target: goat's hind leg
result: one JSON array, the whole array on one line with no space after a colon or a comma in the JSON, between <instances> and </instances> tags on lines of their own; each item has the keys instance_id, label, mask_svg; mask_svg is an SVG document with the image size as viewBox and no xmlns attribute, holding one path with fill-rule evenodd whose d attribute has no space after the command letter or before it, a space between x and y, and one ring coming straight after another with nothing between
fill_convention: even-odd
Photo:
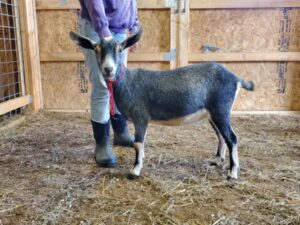
<instances>
[{"instance_id":1,"label":"goat's hind leg","mask_svg":"<svg viewBox=\"0 0 300 225\"><path fill-rule=\"evenodd\" d=\"M137 123L134 124L135 128L135 140L134 145L136 156L134 165L130 172L128 176L129 179L136 179L140 177L140 174L143 167L143 160L145 156L144 151L144 142L147 126L147 124L142 125L140 124L135 124Z\"/></svg>"},{"instance_id":2,"label":"goat's hind leg","mask_svg":"<svg viewBox=\"0 0 300 225\"><path fill-rule=\"evenodd\" d=\"M216 126L218 130L224 139L227 145L229 151L230 161L230 171L228 175L228 180L235 179L237 179L239 170L240 169L239 164L238 154L237 147L237 137L233 130L231 126L230 119L230 114L222 113L224 114L215 115L212 117L212 121Z\"/></svg>"},{"instance_id":3,"label":"goat's hind leg","mask_svg":"<svg viewBox=\"0 0 300 225\"><path fill-rule=\"evenodd\" d=\"M216 125L210 120L211 121L209 121L216 134L218 138L218 146L217 153L215 158L211 163L211 165L215 165L217 166L221 165L224 161L225 160L226 148L226 144L224 139L218 129Z\"/></svg>"}]
</instances>

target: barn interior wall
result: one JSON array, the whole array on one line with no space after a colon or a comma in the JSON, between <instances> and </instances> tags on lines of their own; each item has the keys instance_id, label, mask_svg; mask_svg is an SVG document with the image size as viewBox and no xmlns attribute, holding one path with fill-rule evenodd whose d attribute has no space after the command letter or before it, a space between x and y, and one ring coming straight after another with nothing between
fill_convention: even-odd
<instances>
[{"instance_id":1,"label":"barn interior wall","mask_svg":"<svg viewBox=\"0 0 300 225\"><path fill-rule=\"evenodd\" d=\"M202 46L206 44L220 48L216 53L231 53L242 52L246 53L299 52L300 48L300 29L298 25L300 21L300 9L268 9L210 10L191 10L190 15L189 44L189 53L193 54L202 53ZM256 83L256 91L252 93L244 91L240 91L234 110L256 111L273 110L300 111L300 64L296 62L275 62L230 62L224 63L229 69L245 79L252 80ZM47 62L41 62L43 95L45 109L72 110L88 110L89 106L90 85L88 81L88 74L83 62ZM54 52L59 53L81 52L70 40L68 34L70 30L78 30L78 10L41 10L37 11L40 52L42 54ZM139 17L144 29L144 33L138 52L144 54L166 52L171 50L170 19L170 9L144 9L139 11ZM129 62L129 66L163 70L171 68L169 62L156 61L158 62Z\"/></svg>"}]
</instances>

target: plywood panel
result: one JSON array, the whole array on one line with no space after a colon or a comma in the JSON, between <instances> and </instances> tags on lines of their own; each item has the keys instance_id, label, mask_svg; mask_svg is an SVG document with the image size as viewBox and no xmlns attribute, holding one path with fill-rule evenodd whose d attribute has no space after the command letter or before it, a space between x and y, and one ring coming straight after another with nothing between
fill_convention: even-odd
<instances>
[{"instance_id":1,"label":"plywood panel","mask_svg":"<svg viewBox=\"0 0 300 225\"><path fill-rule=\"evenodd\" d=\"M251 80L255 82L256 86L256 90L253 92L249 92L242 89L240 91L234 106L234 110L250 110L254 111L258 110L300 110L300 105L299 101L300 97L300 90L299 86L300 82L299 76L300 70L300 63L289 63L287 71L285 75L286 85L284 93L278 93L278 90L280 82L279 75L277 69L277 63L226 63L225 66L236 74L240 77L247 80Z\"/></svg>"},{"instance_id":2,"label":"plywood panel","mask_svg":"<svg viewBox=\"0 0 300 225\"><path fill-rule=\"evenodd\" d=\"M300 2L297 0L191 0L191 8L204 9L214 9L218 8L220 9L241 8L269 8L296 7L300 7Z\"/></svg>"},{"instance_id":3,"label":"plywood panel","mask_svg":"<svg viewBox=\"0 0 300 225\"><path fill-rule=\"evenodd\" d=\"M40 52L78 52L78 50L69 37L69 31L78 31L78 10L64 10L62 11L37 11L38 19L38 24L40 48ZM170 48L170 39L169 35L170 25L170 14L169 10L159 10L155 11L151 10L139 10L139 19L144 28L144 32L142 40L140 42L140 46L138 50L139 53L143 53L168 52Z\"/></svg>"},{"instance_id":4,"label":"plywood panel","mask_svg":"<svg viewBox=\"0 0 300 225\"><path fill-rule=\"evenodd\" d=\"M90 94L90 84L88 80L88 74L86 69L83 64L77 63L43 63L41 67L43 76L42 77L43 97L44 99L45 109L73 110L86 110L90 108L89 102ZM165 70L169 69L169 63L130 63L128 67L139 67L151 69L156 69Z\"/></svg>"},{"instance_id":5,"label":"plywood panel","mask_svg":"<svg viewBox=\"0 0 300 225\"><path fill-rule=\"evenodd\" d=\"M79 63L44 63L41 65L42 75L42 82L44 103L45 109L71 109L75 110L80 109L89 109L89 103L90 87L82 88L82 85L88 84L87 81L88 77L86 72L83 77L80 77L79 67Z\"/></svg>"},{"instance_id":6,"label":"plywood panel","mask_svg":"<svg viewBox=\"0 0 300 225\"><path fill-rule=\"evenodd\" d=\"M300 51L300 25L299 27L300 21L300 9L294 9L289 11L288 19L290 22L290 29L288 33L289 43L289 51Z\"/></svg>"},{"instance_id":7,"label":"plywood panel","mask_svg":"<svg viewBox=\"0 0 300 225\"><path fill-rule=\"evenodd\" d=\"M79 9L80 7L79 1L77 0L57 1L59 0L36 0L37 8L39 10L54 10L73 9ZM161 9L168 8L164 1L159 0L155 1L143 0L138 0L137 3L139 10L140 8L147 9Z\"/></svg>"},{"instance_id":8,"label":"plywood panel","mask_svg":"<svg viewBox=\"0 0 300 225\"><path fill-rule=\"evenodd\" d=\"M189 52L194 54L201 52L201 46L207 43L221 48L220 53L274 53L280 51L280 41L282 37L282 25L285 13L280 9L260 9L256 10L239 9L235 10L191 10L190 15L190 35ZM241 90L237 99L234 110L248 110L252 111L269 110L300 110L300 63L288 63L287 72L285 73L286 85L283 93L278 93L279 83L279 75L276 62L264 63L254 62L256 63L230 63L224 64L239 76L254 81L257 87L255 92L249 92ZM42 63L43 91L46 109L84 110L89 109L90 86L87 82L87 71L82 78L78 69L78 63ZM61 11L38 11L38 17L40 48L42 53L52 52L70 53L79 51L69 39L68 34L70 30L77 30L78 18L77 10L65 10ZM138 53L160 53L170 51L170 10L163 9L159 10L139 9L139 15L140 21L144 28L144 32ZM283 36L289 40L288 52L300 52L300 9L293 9L288 11L288 31ZM167 62L130 62L128 67L139 67L151 69L168 70L171 65Z\"/></svg>"},{"instance_id":9,"label":"plywood panel","mask_svg":"<svg viewBox=\"0 0 300 225\"><path fill-rule=\"evenodd\" d=\"M297 111L300 110L300 63L289 63L286 75L286 84L285 93L276 93L279 86L279 76L277 72L277 63L226 63L225 66L239 76L245 79L254 81L256 85L256 90L253 92L249 92L242 89L240 91L233 110L248 110L252 111L267 110L293 110ZM45 106L46 109L59 109L76 110L80 109L85 110L89 109L89 105L90 85L87 86L88 93L82 93L82 78L79 73L77 63L47 63L42 64L43 82L43 90ZM165 63L130 63L129 67L141 67L150 69L154 69L158 68L162 70L169 69L169 64ZM87 80L87 73L85 77Z\"/></svg>"},{"instance_id":10,"label":"plywood panel","mask_svg":"<svg viewBox=\"0 0 300 225\"><path fill-rule=\"evenodd\" d=\"M74 52L79 51L73 42L69 39L69 31L77 31L78 14L78 10L65 10L63 11L37 11L37 18L38 26L39 40L40 52Z\"/></svg>"},{"instance_id":11,"label":"plywood panel","mask_svg":"<svg viewBox=\"0 0 300 225\"><path fill-rule=\"evenodd\" d=\"M279 42L281 35L280 30L282 29L283 11L279 9L240 10L191 10L190 35L190 52L194 53L201 52L201 46L207 43L220 48L220 52L275 52L279 50ZM290 23L290 31L286 35L290 40L289 51L300 51L299 38L300 33L299 30L300 9L293 9L288 11L288 19Z\"/></svg>"}]
</instances>

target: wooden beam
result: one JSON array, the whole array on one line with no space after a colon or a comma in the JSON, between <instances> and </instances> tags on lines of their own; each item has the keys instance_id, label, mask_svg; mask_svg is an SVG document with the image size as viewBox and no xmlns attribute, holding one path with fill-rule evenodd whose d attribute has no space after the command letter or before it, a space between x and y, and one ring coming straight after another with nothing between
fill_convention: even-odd
<instances>
[{"instance_id":1,"label":"wooden beam","mask_svg":"<svg viewBox=\"0 0 300 225\"><path fill-rule=\"evenodd\" d=\"M166 0L137 0L137 4L139 9L167 9L171 7L166 5Z\"/></svg>"},{"instance_id":2,"label":"wooden beam","mask_svg":"<svg viewBox=\"0 0 300 225\"><path fill-rule=\"evenodd\" d=\"M168 62L170 61L166 59L165 56L168 53L164 52L159 52L161 53L132 53L128 54L128 61L135 62Z\"/></svg>"},{"instance_id":3,"label":"wooden beam","mask_svg":"<svg viewBox=\"0 0 300 225\"><path fill-rule=\"evenodd\" d=\"M258 116L271 115L290 116L300 116L300 111L290 111L287 109L288 110L276 111L263 111L265 110L257 111L232 111L232 115L233 117L250 116ZM90 109L45 109L46 112L50 112L69 113L89 113L90 111Z\"/></svg>"},{"instance_id":4,"label":"wooden beam","mask_svg":"<svg viewBox=\"0 0 300 225\"><path fill-rule=\"evenodd\" d=\"M0 115L2 115L9 112L27 105L31 104L33 99L32 98L30 95L26 95L26 96L16 98L2 103L0 103Z\"/></svg>"},{"instance_id":5,"label":"wooden beam","mask_svg":"<svg viewBox=\"0 0 300 225\"><path fill-rule=\"evenodd\" d=\"M32 110L37 111L43 107L42 95L41 80L40 60L39 53L38 37L36 13L35 0L24 0L22 1L18 1L20 11L21 32L23 48L23 55L25 74L26 90L26 94L32 95L33 101L30 107Z\"/></svg>"},{"instance_id":6,"label":"wooden beam","mask_svg":"<svg viewBox=\"0 0 300 225\"><path fill-rule=\"evenodd\" d=\"M300 52L273 52L269 53L208 53L190 54L189 57L189 62L210 62L214 61L221 62L275 62L282 61L295 62L299 62L300 60Z\"/></svg>"},{"instance_id":7,"label":"wooden beam","mask_svg":"<svg viewBox=\"0 0 300 225\"><path fill-rule=\"evenodd\" d=\"M300 7L300 1L298 0L190 0L190 3L191 9L226 9L247 8L274 8L293 7Z\"/></svg>"},{"instance_id":8,"label":"wooden beam","mask_svg":"<svg viewBox=\"0 0 300 225\"><path fill-rule=\"evenodd\" d=\"M56 0L36 0L37 10L72 10L80 9L80 7L79 0L70 0L66 1ZM167 6L166 7L165 1L156 1L150 0L152 1L146 0L137 0L137 4L139 9L167 9L171 7Z\"/></svg>"},{"instance_id":9,"label":"wooden beam","mask_svg":"<svg viewBox=\"0 0 300 225\"><path fill-rule=\"evenodd\" d=\"M259 115L263 116L268 115L272 115L289 116L295 116L299 117L300 115L300 111L291 111L287 110L277 111L266 111L260 110L262 111L234 111L232 112L233 116L237 116L236 117L240 116L251 115L255 115L259 116Z\"/></svg>"},{"instance_id":10,"label":"wooden beam","mask_svg":"<svg viewBox=\"0 0 300 225\"><path fill-rule=\"evenodd\" d=\"M177 66L177 53L178 55L177 48L177 38L178 20L178 16L175 11L175 8L172 7L170 10L170 45L170 51L176 51L176 55L175 59L170 61L170 69L175 69Z\"/></svg>"},{"instance_id":11,"label":"wooden beam","mask_svg":"<svg viewBox=\"0 0 300 225\"><path fill-rule=\"evenodd\" d=\"M300 52L272 52L270 53L209 53L189 54L188 59L189 62L210 62L214 61L225 62L276 62L281 61L296 62L300 62ZM62 53L52 52L53 53L42 52L40 55L40 62L77 62L84 61L84 54L77 52ZM168 62L169 60L165 59L166 52L159 53L130 53L128 61L132 62Z\"/></svg>"},{"instance_id":12,"label":"wooden beam","mask_svg":"<svg viewBox=\"0 0 300 225\"><path fill-rule=\"evenodd\" d=\"M190 17L189 15L190 9L189 0L178 0L178 12L179 18L177 44L177 54L178 56L177 61L178 59L177 64L178 67L182 67L188 65L188 58L189 38L189 21Z\"/></svg>"},{"instance_id":13,"label":"wooden beam","mask_svg":"<svg viewBox=\"0 0 300 225\"><path fill-rule=\"evenodd\" d=\"M41 62L71 62L84 61L84 56L81 52L75 53L77 52L71 53L64 53L50 52L52 53L46 52L42 52L41 54L40 52ZM164 61L168 62L169 61L165 59L165 52L160 52L162 53L130 53L128 59L129 61L134 62L159 62Z\"/></svg>"}]
</instances>

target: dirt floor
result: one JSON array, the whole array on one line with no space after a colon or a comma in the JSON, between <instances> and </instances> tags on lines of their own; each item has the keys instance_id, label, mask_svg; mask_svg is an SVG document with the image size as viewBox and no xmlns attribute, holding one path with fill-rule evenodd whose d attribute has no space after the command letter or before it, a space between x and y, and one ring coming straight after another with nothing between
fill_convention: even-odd
<instances>
[{"instance_id":1,"label":"dirt floor","mask_svg":"<svg viewBox=\"0 0 300 225\"><path fill-rule=\"evenodd\" d=\"M210 163L216 153L217 139L208 122L199 123L193 126L177 127L150 126L147 137L146 156L143 172L143 178L133 181L127 179L127 174L134 161L134 150L130 148L115 148L120 166L114 169L103 169L96 166L93 157L94 142L88 115L78 114L72 115L53 113L42 113L34 115L28 115L22 123L14 127L0 131L0 225L8 225L29 224L33 225L72 224L88 225L95 224L211 224L215 225L236 224L300 224L300 117L276 116L246 116L233 118L233 126L239 137L239 152L241 168L239 180L235 182L227 182L228 157L224 166L214 166Z\"/></svg>"}]
</instances>

